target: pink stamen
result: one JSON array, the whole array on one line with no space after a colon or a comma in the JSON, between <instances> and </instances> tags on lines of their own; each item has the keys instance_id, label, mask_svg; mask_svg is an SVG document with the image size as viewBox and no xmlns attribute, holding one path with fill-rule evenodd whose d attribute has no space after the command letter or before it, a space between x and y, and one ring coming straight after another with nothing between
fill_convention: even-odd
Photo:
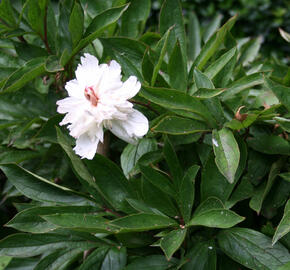
<instances>
[{"instance_id":1,"label":"pink stamen","mask_svg":"<svg viewBox=\"0 0 290 270\"><path fill-rule=\"evenodd\" d=\"M90 101L93 106L97 106L98 104L99 99L95 93L94 91L94 87L92 86L88 87L86 87L84 93L84 94L88 101Z\"/></svg>"}]
</instances>

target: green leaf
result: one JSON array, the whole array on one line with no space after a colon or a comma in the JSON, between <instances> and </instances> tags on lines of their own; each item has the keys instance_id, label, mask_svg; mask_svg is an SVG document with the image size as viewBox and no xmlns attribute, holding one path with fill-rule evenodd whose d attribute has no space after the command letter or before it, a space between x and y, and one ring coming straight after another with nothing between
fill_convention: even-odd
<instances>
[{"instance_id":1,"label":"green leaf","mask_svg":"<svg viewBox=\"0 0 290 270\"><path fill-rule=\"evenodd\" d=\"M267 183L264 183L259 186L254 192L254 194L250 201L250 207L254 210L259 214L261 210L263 202L270 190L273 185L276 178L279 174L280 170L284 163L284 159L281 159L276 162L272 164L268 178Z\"/></svg>"},{"instance_id":2,"label":"green leaf","mask_svg":"<svg viewBox=\"0 0 290 270\"><path fill-rule=\"evenodd\" d=\"M91 270L95 268L98 269L100 268L105 257L108 251L108 248L106 247L100 247L92 252L81 265L79 269L80 270Z\"/></svg>"},{"instance_id":3,"label":"green leaf","mask_svg":"<svg viewBox=\"0 0 290 270\"><path fill-rule=\"evenodd\" d=\"M223 102L224 101L230 98L231 98L239 93L244 90L261 84L264 83L263 73L253 73L253 74L247 75L236 81L235 81L229 85L227 90L224 93L222 97Z\"/></svg>"},{"instance_id":4,"label":"green leaf","mask_svg":"<svg viewBox=\"0 0 290 270\"><path fill-rule=\"evenodd\" d=\"M198 121L203 119L211 126L215 126L216 122L205 106L197 99L179 91L174 90L170 89L161 88L145 87L143 85L140 95L152 102L171 110L183 116L183 112L188 114L193 113L194 117L191 118L197 119L196 116L198 116Z\"/></svg>"},{"instance_id":5,"label":"green leaf","mask_svg":"<svg viewBox=\"0 0 290 270\"><path fill-rule=\"evenodd\" d=\"M229 228L243 221L245 218L240 216L234 212L230 210L223 208L217 203L215 198L208 198L206 202L205 200L197 209L194 214L192 219L191 219L187 225L188 226L203 226L217 228Z\"/></svg>"},{"instance_id":6,"label":"green leaf","mask_svg":"<svg viewBox=\"0 0 290 270\"><path fill-rule=\"evenodd\" d=\"M5 269L6 270L30 270L34 268L37 264L39 260L39 258L19 258L15 257L13 258L11 257L12 259L9 264Z\"/></svg>"},{"instance_id":7,"label":"green leaf","mask_svg":"<svg viewBox=\"0 0 290 270\"><path fill-rule=\"evenodd\" d=\"M42 58L35 58L25 63L25 64L10 75L4 85L3 85L0 93L7 92L15 91L19 89L32 80L39 76L45 72L44 64L46 59Z\"/></svg>"},{"instance_id":8,"label":"green leaf","mask_svg":"<svg viewBox=\"0 0 290 270\"><path fill-rule=\"evenodd\" d=\"M163 149L164 156L169 168L172 178L173 178L173 182L176 187L180 187L180 184L182 180L184 174L177 155L173 146L168 138L166 137Z\"/></svg>"},{"instance_id":9,"label":"green leaf","mask_svg":"<svg viewBox=\"0 0 290 270\"><path fill-rule=\"evenodd\" d=\"M137 0L131 0L129 8L125 11L122 17L121 29L120 32L121 36L125 36L135 38L142 32L145 26L146 21L150 13L151 4L150 0L141 1L141 2Z\"/></svg>"},{"instance_id":10,"label":"green leaf","mask_svg":"<svg viewBox=\"0 0 290 270\"><path fill-rule=\"evenodd\" d=\"M99 200L99 190L98 186L95 182L94 178L88 170L82 161L73 151L69 140L61 131L58 127L56 129L58 142L63 149L66 153L70 160L75 173L77 175L81 182L90 193L98 200Z\"/></svg>"},{"instance_id":11,"label":"green leaf","mask_svg":"<svg viewBox=\"0 0 290 270\"><path fill-rule=\"evenodd\" d=\"M200 88L200 89L194 92L193 96L200 99L210 99L217 96L221 94L226 90L225 88L221 89L222 88L212 89Z\"/></svg>"},{"instance_id":12,"label":"green leaf","mask_svg":"<svg viewBox=\"0 0 290 270\"><path fill-rule=\"evenodd\" d=\"M42 218L50 223L54 224L58 227L75 230L93 233L107 233L116 232L117 230L113 227L108 224L110 221L101 216L105 214L97 214L75 213L58 213L60 214L45 215L41 215Z\"/></svg>"},{"instance_id":13,"label":"green leaf","mask_svg":"<svg viewBox=\"0 0 290 270\"><path fill-rule=\"evenodd\" d=\"M8 264L9 264L12 259L12 257L5 256L1 256L0 259L0 270L4 270Z\"/></svg>"},{"instance_id":14,"label":"green leaf","mask_svg":"<svg viewBox=\"0 0 290 270\"><path fill-rule=\"evenodd\" d=\"M123 5L123 6L111 8L99 14L95 17L87 28L84 34L84 38L82 38L74 49L72 53L72 57L73 56L95 39L101 35L105 30L119 19L123 13L128 7L128 5ZM61 64L65 65L67 61Z\"/></svg>"},{"instance_id":15,"label":"green leaf","mask_svg":"<svg viewBox=\"0 0 290 270\"><path fill-rule=\"evenodd\" d=\"M186 56L186 38L184 25L183 20L181 5L179 1L177 0L165 0L161 8L159 25L160 33L163 34L171 27L173 26L169 39L168 48L168 52L170 55L177 41L177 39L180 43L180 47L183 58L183 63L187 63Z\"/></svg>"},{"instance_id":16,"label":"green leaf","mask_svg":"<svg viewBox=\"0 0 290 270\"><path fill-rule=\"evenodd\" d=\"M276 135L267 135L263 134L262 136L251 138L248 139L248 145L255 150L262 153L267 154L271 154L271 155L275 154L286 155L290 155L290 145L288 141Z\"/></svg>"},{"instance_id":17,"label":"green leaf","mask_svg":"<svg viewBox=\"0 0 290 270\"><path fill-rule=\"evenodd\" d=\"M282 29L280 27L279 29L280 35L288 42L290 42L290 34Z\"/></svg>"},{"instance_id":18,"label":"green leaf","mask_svg":"<svg viewBox=\"0 0 290 270\"><path fill-rule=\"evenodd\" d=\"M151 255L149 256L143 256L135 259L132 263L128 264L124 270L137 270L135 269L142 270L164 270L171 269L174 265L175 267L176 262L173 258L169 261L167 260L165 256L157 255Z\"/></svg>"},{"instance_id":19,"label":"green leaf","mask_svg":"<svg viewBox=\"0 0 290 270\"><path fill-rule=\"evenodd\" d=\"M40 156L44 153L28 150L22 150L5 148L5 149L0 148L1 152L0 157L0 164L14 163L18 163L31 159L40 158Z\"/></svg>"},{"instance_id":20,"label":"green leaf","mask_svg":"<svg viewBox=\"0 0 290 270\"><path fill-rule=\"evenodd\" d=\"M199 270L209 270L216 269L217 260L215 242L212 240L208 241L205 241L195 242L193 246L188 252L185 256L188 261L183 267L182 269L185 270L190 270L194 269Z\"/></svg>"},{"instance_id":21,"label":"green leaf","mask_svg":"<svg viewBox=\"0 0 290 270\"><path fill-rule=\"evenodd\" d=\"M202 69L210 58L215 54L217 50L223 42L226 35L230 30L233 26L238 16L234 16L225 24L213 35L211 37L206 43L198 56L195 60L193 66L198 68L198 69L202 70Z\"/></svg>"},{"instance_id":22,"label":"green leaf","mask_svg":"<svg viewBox=\"0 0 290 270\"><path fill-rule=\"evenodd\" d=\"M281 117L274 117L274 118L278 123L282 129L283 129L287 132L290 133L290 119L285 118Z\"/></svg>"},{"instance_id":23,"label":"green leaf","mask_svg":"<svg viewBox=\"0 0 290 270\"><path fill-rule=\"evenodd\" d=\"M128 144L123 151L121 155L121 165L123 172L126 176L128 179L131 171L133 170L137 163L140 158L145 154L152 151L156 151L157 149L157 144L156 140L152 139L142 138L144 139L139 140L137 144L137 145Z\"/></svg>"},{"instance_id":24,"label":"green leaf","mask_svg":"<svg viewBox=\"0 0 290 270\"><path fill-rule=\"evenodd\" d=\"M40 57L48 56L47 51L44 49L38 46L31 44L18 42L14 42L14 46L18 56L22 59L26 61L32 60L32 59Z\"/></svg>"},{"instance_id":25,"label":"green leaf","mask_svg":"<svg viewBox=\"0 0 290 270\"><path fill-rule=\"evenodd\" d=\"M85 195L78 194L77 192L53 183L22 168L14 164L10 164L2 165L1 163L0 167L3 171L11 183L23 194L29 198L33 199L37 201L64 204L64 205L69 204L67 205L82 203L88 201L88 199L84 199Z\"/></svg>"},{"instance_id":26,"label":"green leaf","mask_svg":"<svg viewBox=\"0 0 290 270\"><path fill-rule=\"evenodd\" d=\"M197 88L197 89L204 88L213 89L215 88L213 84L209 78L204 74L202 72L195 68L194 71L194 78L195 84Z\"/></svg>"},{"instance_id":27,"label":"green leaf","mask_svg":"<svg viewBox=\"0 0 290 270\"><path fill-rule=\"evenodd\" d=\"M169 195L174 198L176 197L176 192L173 185L168 177L160 173L152 168L148 166L142 166L140 163L139 167L141 171L141 172L145 178L147 180L150 182L161 191Z\"/></svg>"},{"instance_id":28,"label":"green leaf","mask_svg":"<svg viewBox=\"0 0 290 270\"><path fill-rule=\"evenodd\" d=\"M195 179L197 174L200 167L196 165L192 165L187 171L184 176L180 185L179 194L179 204L181 213L185 223L187 223L190 219L195 196Z\"/></svg>"},{"instance_id":29,"label":"green leaf","mask_svg":"<svg viewBox=\"0 0 290 270\"><path fill-rule=\"evenodd\" d=\"M74 6L70 15L68 28L71 35L73 46L76 46L77 44L81 39L83 34L84 28L84 12L81 6L77 1L76 3L75 1Z\"/></svg>"},{"instance_id":30,"label":"green leaf","mask_svg":"<svg viewBox=\"0 0 290 270\"><path fill-rule=\"evenodd\" d=\"M288 200L285 207L283 216L275 232L274 236L272 240L272 244L275 245L277 241L285 235L290 231L290 200Z\"/></svg>"},{"instance_id":31,"label":"green leaf","mask_svg":"<svg viewBox=\"0 0 290 270\"><path fill-rule=\"evenodd\" d=\"M230 61L234 56L235 55L237 50L236 47L234 47L225 53L221 56L208 67L205 69L204 73L209 79L213 79Z\"/></svg>"},{"instance_id":32,"label":"green leaf","mask_svg":"<svg viewBox=\"0 0 290 270\"><path fill-rule=\"evenodd\" d=\"M200 52L201 47L200 28L199 22L197 17L195 13L194 12L190 12L189 14L188 31L188 57L192 62L197 57Z\"/></svg>"},{"instance_id":33,"label":"green leaf","mask_svg":"<svg viewBox=\"0 0 290 270\"><path fill-rule=\"evenodd\" d=\"M250 229L244 228L234 228L230 229L221 231L218 235L218 239L219 245L223 252L231 258L246 267L254 270L258 269L273 270L277 270L279 266L281 266L286 263L290 260L290 256L288 250L282 245L278 243L274 246L272 246L270 238L259 232Z\"/></svg>"},{"instance_id":34,"label":"green leaf","mask_svg":"<svg viewBox=\"0 0 290 270\"><path fill-rule=\"evenodd\" d=\"M179 248L183 242L185 238L187 230L185 229L178 229L172 231L161 238L160 245L161 248L165 254L167 259L170 260L172 256Z\"/></svg>"},{"instance_id":35,"label":"green leaf","mask_svg":"<svg viewBox=\"0 0 290 270\"><path fill-rule=\"evenodd\" d=\"M48 251L48 250L52 250L68 248L83 248L88 249L99 246L100 244L98 239L94 237L89 241L86 239L76 235L72 234L68 237L68 235L52 233L40 234L24 234L20 233L11 235L5 238L0 241L0 256L3 255L19 257L29 257L38 255Z\"/></svg>"},{"instance_id":36,"label":"green leaf","mask_svg":"<svg viewBox=\"0 0 290 270\"><path fill-rule=\"evenodd\" d=\"M49 232L57 228L57 226L47 222L39 216L44 215L64 213L85 213L94 212L99 209L93 207L87 206L67 206L63 207L57 206L59 207L42 206L44 207L34 207L26 209L20 212L12 219L5 226L11 227L18 230L26 232L37 233L42 233Z\"/></svg>"},{"instance_id":37,"label":"green leaf","mask_svg":"<svg viewBox=\"0 0 290 270\"><path fill-rule=\"evenodd\" d=\"M219 27L220 27L222 18L223 18L222 14L217 14L210 22L207 26L205 30L204 29L203 37L203 41L206 43L210 37L214 34Z\"/></svg>"},{"instance_id":38,"label":"green leaf","mask_svg":"<svg viewBox=\"0 0 290 270\"><path fill-rule=\"evenodd\" d=\"M290 267L290 262L287 263L277 269L278 270L288 270ZM289 39L290 41L290 36Z\"/></svg>"},{"instance_id":39,"label":"green leaf","mask_svg":"<svg viewBox=\"0 0 290 270\"><path fill-rule=\"evenodd\" d=\"M244 66L255 60L261 46L261 44L263 40L263 39L261 36L251 40L244 45L243 46L241 50L241 55L239 59L238 64L242 64Z\"/></svg>"},{"instance_id":40,"label":"green leaf","mask_svg":"<svg viewBox=\"0 0 290 270\"><path fill-rule=\"evenodd\" d=\"M289 182L290 182L290 172L286 173L282 173L278 175L281 177L285 180Z\"/></svg>"},{"instance_id":41,"label":"green leaf","mask_svg":"<svg viewBox=\"0 0 290 270\"><path fill-rule=\"evenodd\" d=\"M60 270L67 269L73 261L77 259L81 253L83 253L86 249L86 247L81 247L83 248L67 249L63 250L59 251L59 250L52 253L48 255L41 259L37 265L35 266L34 270Z\"/></svg>"},{"instance_id":42,"label":"green leaf","mask_svg":"<svg viewBox=\"0 0 290 270\"><path fill-rule=\"evenodd\" d=\"M206 125L202 122L196 120L174 116L165 116L165 117L161 119L158 123L151 128L152 131L157 132L168 134L176 135L193 134L191 133L203 132L208 130Z\"/></svg>"},{"instance_id":43,"label":"green leaf","mask_svg":"<svg viewBox=\"0 0 290 270\"><path fill-rule=\"evenodd\" d=\"M110 160L105 157L101 155L97 154L93 160L85 160L85 163L91 175L92 175L98 191L116 210L121 210L125 212L131 212L131 208L126 201L126 198L130 197L130 194L132 194L128 181L118 166Z\"/></svg>"},{"instance_id":44,"label":"green leaf","mask_svg":"<svg viewBox=\"0 0 290 270\"><path fill-rule=\"evenodd\" d=\"M286 107L289 112L290 110L290 87L287 87L283 85L277 83L265 77L265 86L271 90L277 97L282 104Z\"/></svg>"},{"instance_id":45,"label":"green leaf","mask_svg":"<svg viewBox=\"0 0 290 270\"><path fill-rule=\"evenodd\" d=\"M100 270L121 270L125 267L127 260L127 252L125 247L118 248L116 247L112 247L107 253L105 257L101 267Z\"/></svg>"},{"instance_id":46,"label":"green leaf","mask_svg":"<svg viewBox=\"0 0 290 270\"><path fill-rule=\"evenodd\" d=\"M10 2L10 0L2 0L0 4L0 14L1 20L3 20L7 23L5 24L9 24L9 27L16 27L16 20L15 20L13 8Z\"/></svg>"},{"instance_id":47,"label":"green leaf","mask_svg":"<svg viewBox=\"0 0 290 270\"><path fill-rule=\"evenodd\" d=\"M215 155L215 161L217 166L220 171L227 179L230 183L234 183L235 175L239 165L240 156L240 152L239 147L236 141L234 136L230 130L224 128L218 131L216 130L213 131L212 136L213 147Z\"/></svg>"},{"instance_id":48,"label":"green leaf","mask_svg":"<svg viewBox=\"0 0 290 270\"><path fill-rule=\"evenodd\" d=\"M177 222L170 218L163 216L151 214L143 213L139 213L141 214L135 214L117 219L114 220L109 223L117 228L122 232L125 232L144 231L157 229L166 228L179 225L177 223Z\"/></svg>"},{"instance_id":49,"label":"green leaf","mask_svg":"<svg viewBox=\"0 0 290 270\"><path fill-rule=\"evenodd\" d=\"M169 59L168 68L169 82L171 87L180 91L185 92L187 91L187 68L186 63L183 62L183 59L181 47L179 41L177 41ZM178 70L176 70L177 65L178 66Z\"/></svg>"}]
</instances>

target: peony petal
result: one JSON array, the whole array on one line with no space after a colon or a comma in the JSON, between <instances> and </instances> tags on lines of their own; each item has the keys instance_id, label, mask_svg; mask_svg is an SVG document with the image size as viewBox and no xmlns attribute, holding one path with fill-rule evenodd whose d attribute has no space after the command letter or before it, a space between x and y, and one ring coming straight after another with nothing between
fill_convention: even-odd
<instances>
[{"instance_id":1,"label":"peony petal","mask_svg":"<svg viewBox=\"0 0 290 270\"><path fill-rule=\"evenodd\" d=\"M141 87L141 83L139 82L135 76L130 76L123 84L123 85L117 94L118 94L119 97L122 97L126 99L129 99L135 96L139 91Z\"/></svg>"},{"instance_id":2,"label":"peony petal","mask_svg":"<svg viewBox=\"0 0 290 270\"><path fill-rule=\"evenodd\" d=\"M110 121L110 125L106 125L107 128L110 129L113 134L125 141L132 144L136 143L137 139L142 137L148 132L149 126L148 120L143 114L138 111L134 109L133 109L132 113L128 114L127 120L121 121L123 120L112 120Z\"/></svg>"},{"instance_id":3,"label":"peony petal","mask_svg":"<svg viewBox=\"0 0 290 270\"><path fill-rule=\"evenodd\" d=\"M84 94L84 89L81 87L76 79L72 80L71 80L66 83L65 88L67 90L68 94L70 97L74 97L82 99L85 99Z\"/></svg>"},{"instance_id":4,"label":"peony petal","mask_svg":"<svg viewBox=\"0 0 290 270\"><path fill-rule=\"evenodd\" d=\"M76 145L74 148L75 153L80 156L81 156L81 158L93 159L93 158L96 153L99 141L96 137L95 140L91 140L91 138L86 134L82 134L76 141Z\"/></svg>"}]
</instances>

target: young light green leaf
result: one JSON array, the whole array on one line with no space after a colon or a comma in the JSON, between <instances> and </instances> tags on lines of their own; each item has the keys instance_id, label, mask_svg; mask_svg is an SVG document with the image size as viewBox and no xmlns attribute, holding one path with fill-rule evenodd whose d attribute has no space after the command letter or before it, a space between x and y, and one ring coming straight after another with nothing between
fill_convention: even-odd
<instances>
[{"instance_id":1,"label":"young light green leaf","mask_svg":"<svg viewBox=\"0 0 290 270\"><path fill-rule=\"evenodd\" d=\"M215 155L215 160L216 164L220 171L227 179L230 184L234 182L236 172L239 165L240 156L240 152L239 147L236 141L234 136L230 130L224 128L219 131L214 130L212 135L212 139L213 147Z\"/></svg>"},{"instance_id":2,"label":"young light green leaf","mask_svg":"<svg viewBox=\"0 0 290 270\"><path fill-rule=\"evenodd\" d=\"M290 200L288 200L285 207L283 216L276 230L272 240L272 244L275 245L277 241L285 235L290 231Z\"/></svg>"},{"instance_id":3,"label":"young light green leaf","mask_svg":"<svg viewBox=\"0 0 290 270\"><path fill-rule=\"evenodd\" d=\"M214 34L216 30L220 27L222 18L223 18L223 15L218 13L210 22L205 29L203 35L203 41L206 43L210 37Z\"/></svg>"},{"instance_id":4,"label":"young light green leaf","mask_svg":"<svg viewBox=\"0 0 290 270\"><path fill-rule=\"evenodd\" d=\"M290 42L290 34L282 29L280 27L279 30L280 34L282 37L283 38L288 42Z\"/></svg>"},{"instance_id":5,"label":"young light green leaf","mask_svg":"<svg viewBox=\"0 0 290 270\"><path fill-rule=\"evenodd\" d=\"M170 260L172 256L179 248L183 242L185 238L187 230L185 229L178 229L172 231L161 238L160 245L161 248L165 254L168 260Z\"/></svg>"},{"instance_id":6,"label":"young light green leaf","mask_svg":"<svg viewBox=\"0 0 290 270\"><path fill-rule=\"evenodd\" d=\"M279 243L273 246L272 246L270 238L259 232L255 231L251 229L243 228L234 228L230 229L221 231L218 235L218 239L219 245L223 252L228 256L239 263L246 267L254 270L258 269L273 270L277 270L279 266L281 266L290 261L290 256L288 250L284 246Z\"/></svg>"},{"instance_id":7,"label":"young light green leaf","mask_svg":"<svg viewBox=\"0 0 290 270\"><path fill-rule=\"evenodd\" d=\"M242 64L243 66L247 65L255 59L258 53L261 46L261 44L263 40L263 39L261 36L251 40L245 44L243 46L241 50L241 55L239 59L238 64Z\"/></svg>"}]
</instances>

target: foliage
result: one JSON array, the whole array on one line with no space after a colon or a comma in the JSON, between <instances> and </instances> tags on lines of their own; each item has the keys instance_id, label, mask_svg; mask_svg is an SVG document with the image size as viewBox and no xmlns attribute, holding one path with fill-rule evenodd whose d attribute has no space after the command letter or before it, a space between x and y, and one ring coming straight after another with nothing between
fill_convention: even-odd
<instances>
[{"instance_id":1,"label":"foliage","mask_svg":"<svg viewBox=\"0 0 290 270\"><path fill-rule=\"evenodd\" d=\"M0 269L99 269L104 270L229 269L233 270L246 269L284 270L289 266L290 257L289 218L289 162L290 146L289 142L290 78L289 68L276 58L264 59L259 52L261 38L236 40L232 33L237 17L232 17L221 27L214 21L206 28L201 28L196 14L188 10L188 20L184 20L180 3L176 0L165 0L160 11L159 32L144 31L150 13L151 1L130 0L90 1L63 0L58 2L29 0L19 1L2 0L0 6L0 130L1 146L0 160L2 193L3 197L0 205L1 221L5 226L0 232ZM102 64L114 59L120 63L124 76L135 75L142 84L142 89L131 102L150 119L150 132L135 145L128 145L111 135L106 155L97 154L93 160L80 159L72 150L74 142L65 129L57 126L63 117L56 113L56 101L65 96L64 83L74 77L73 73L80 57L86 52L96 55Z\"/></svg>"}]
</instances>

